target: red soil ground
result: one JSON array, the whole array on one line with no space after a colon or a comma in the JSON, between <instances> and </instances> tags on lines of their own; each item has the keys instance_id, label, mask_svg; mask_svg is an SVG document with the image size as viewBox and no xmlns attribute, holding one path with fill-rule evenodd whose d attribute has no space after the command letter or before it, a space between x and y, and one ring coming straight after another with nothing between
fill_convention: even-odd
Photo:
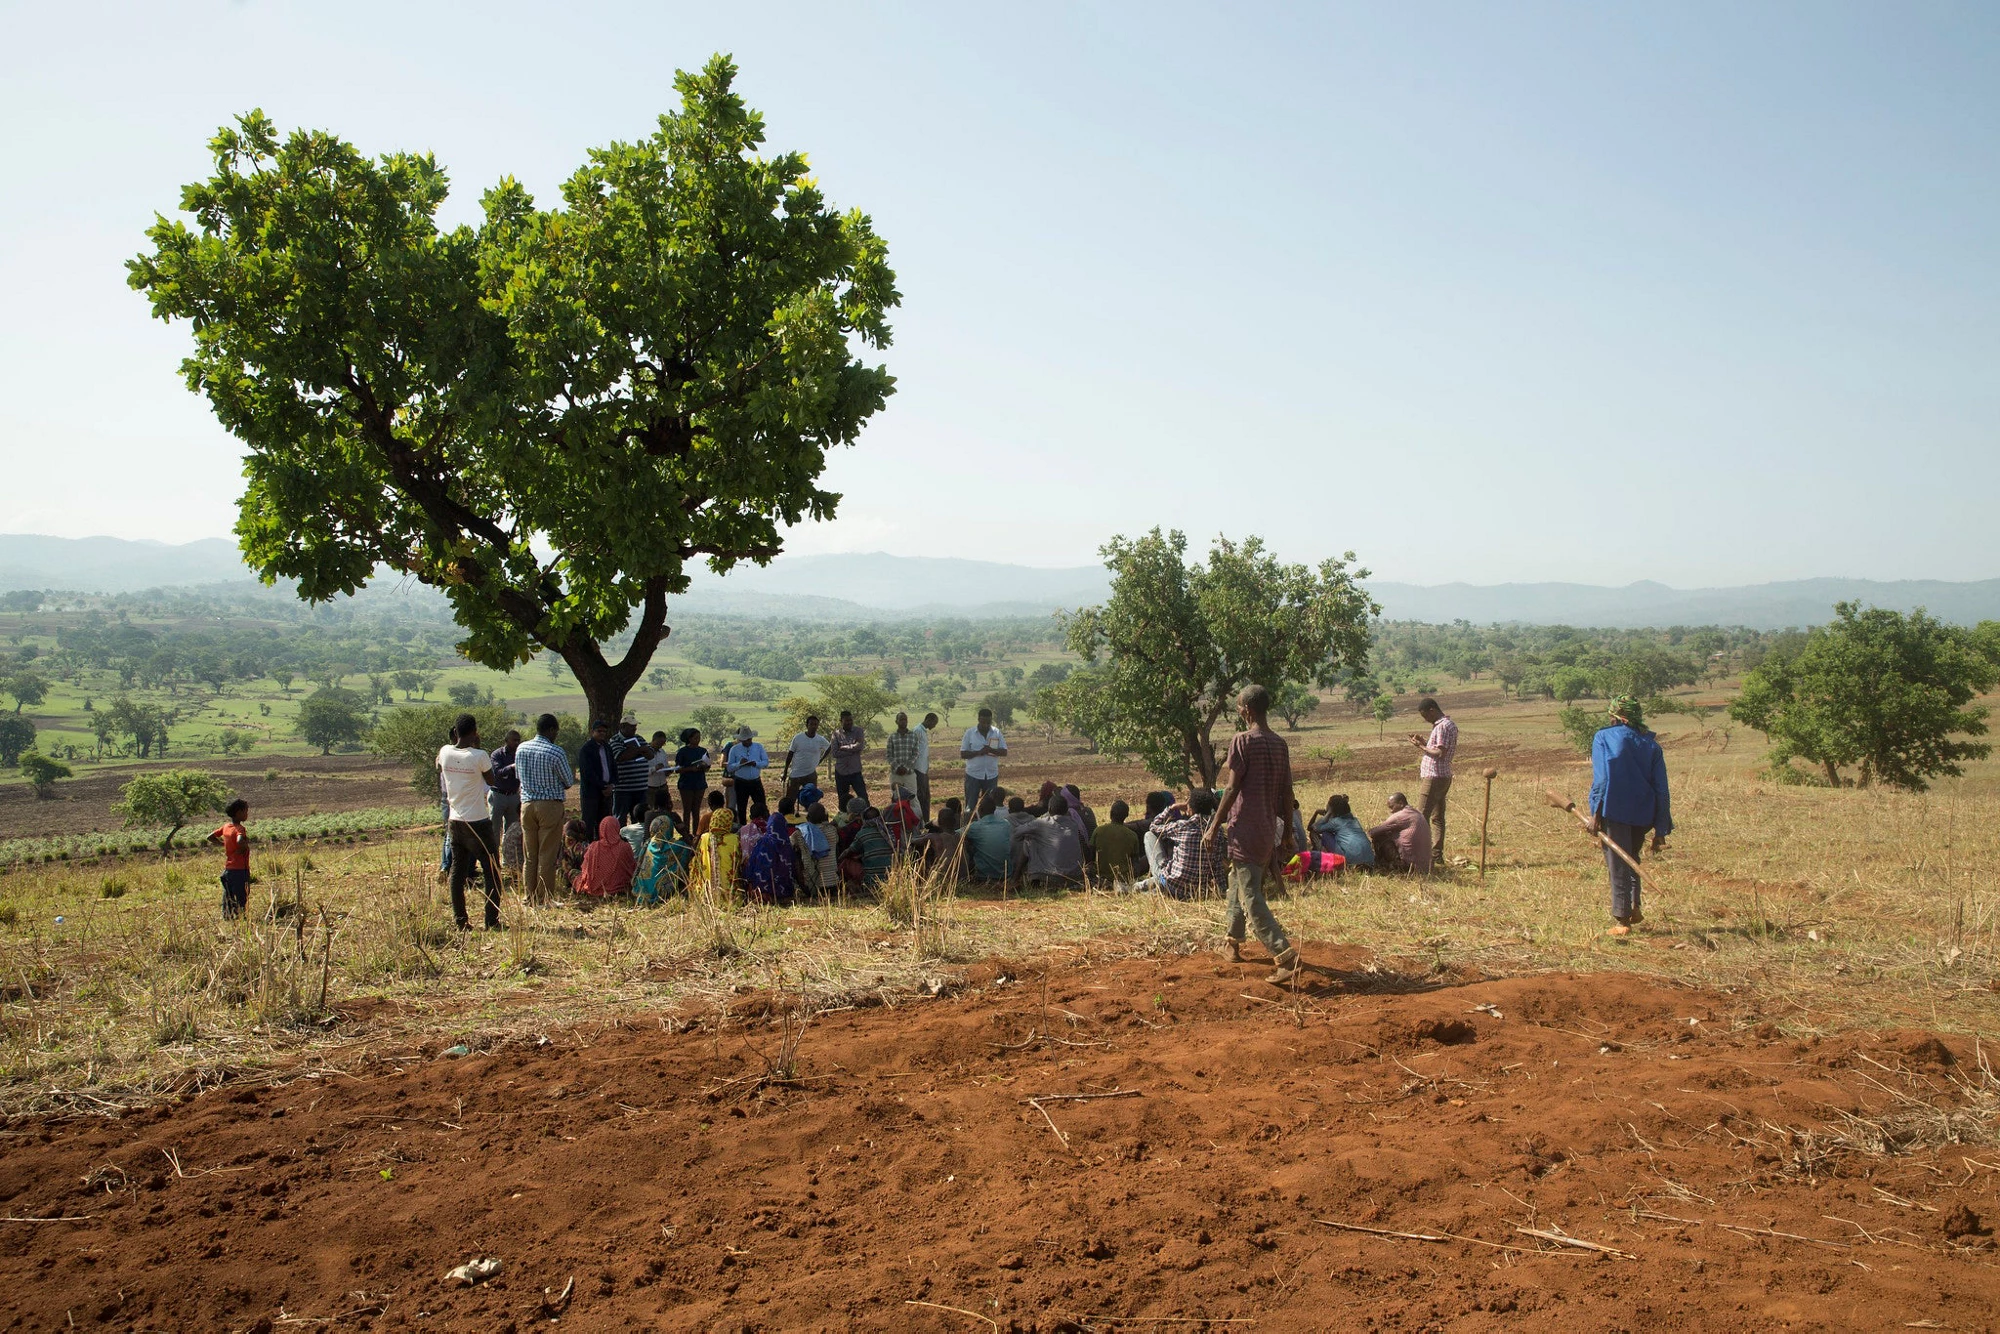
<instances>
[{"instance_id":1,"label":"red soil ground","mask_svg":"<svg viewBox=\"0 0 2000 1334\"><path fill-rule=\"evenodd\" d=\"M975 965L943 996L821 1014L803 1034L794 1082L763 1080L782 1040L772 996L738 996L726 1022L656 1023L503 1043L456 1059L433 1050L353 1059L350 1073L214 1090L181 1104L115 1117L12 1123L0 1139L0 1202L10 1222L0 1224L0 1328L272 1331L285 1326L518 1331L549 1323L554 1297L575 1279L561 1327L599 1329L1488 1329L1529 1323L1575 1329L1990 1328L2000 1320L2000 1283L1990 1236L2000 1151L1961 1144L1886 1156L1839 1152L1822 1137L1842 1113L1894 1111L1897 1093L1949 1107L1970 1048L1917 1033L1792 1042L1758 1020L1755 998L1704 993L1628 977L1426 978L1382 968L1351 950L1307 946L1336 969L1294 1004L1259 980L1264 968L1197 957ZM478 1255L502 1260L499 1276L475 1288L446 1282L446 1270ZM1477 1240L1406 1240L1326 1227L1319 1220ZM1572 1250L1517 1229L1566 1233L1637 1257ZM1027 1105L1031 1095L1128 1092L1127 1097Z\"/></svg>"}]
</instances>

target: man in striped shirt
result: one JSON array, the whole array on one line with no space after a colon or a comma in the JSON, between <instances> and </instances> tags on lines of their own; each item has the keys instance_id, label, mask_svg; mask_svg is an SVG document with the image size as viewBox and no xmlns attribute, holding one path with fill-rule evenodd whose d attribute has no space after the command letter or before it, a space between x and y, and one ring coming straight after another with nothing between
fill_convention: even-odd
<instances>
[{"instance_id":1,"label":"man in striped shirt","mask_svg":"<svg viewBox=\"0 0 2000 1334\"><path fill-rule=\"evenodd\" d=\"M568 758L555 740L560 726L554 714L544 713L536 721L537 736L521 744L515 752L514 767L519 782L522 805L523 859L523 889L530 902L543 903L556 886L556 869L561 851L566 813L565 794L575 780Z\"/></svg>"},{"instance_id":2,"label":"man in striped shirt","mask_svg":"<svg viewBox=\"0 0 2000 1334\"><path fill-rule=\"evenodd\" d=\"M1447 797L1452 781L1452 762L1458 739L1458 730L1454 721L1445 714L1434 698L1426 697L1419 702L1418 715L1432 727L1428 737L1412 734L1409 739L1421 752L1418 806L1431 829L1433 840L1433 865L1443 864Z\"/></svg>"},{"instance_id":3,"label":"man in striped shirt","mask_svg":"<svg viewBox=\"0 0 2000 1334\"><path fill-rule=\"evenodd\" d=\"M632 812L643 809L646 802L650 778L650 761L655 751L638 734L638 720L635 713L627 712L622 716L619 730L611 737L610 748L616 769L614 813L622 824L632 823Z\"/></svg>"}]
</instances>

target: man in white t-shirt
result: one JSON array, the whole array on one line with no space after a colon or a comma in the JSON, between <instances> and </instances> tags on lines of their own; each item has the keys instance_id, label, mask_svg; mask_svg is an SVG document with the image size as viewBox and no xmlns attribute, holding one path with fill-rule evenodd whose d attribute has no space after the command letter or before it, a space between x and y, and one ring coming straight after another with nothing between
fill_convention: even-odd
<instances>
[{"instance_id":1,"label":"man in white t-shirt","mask_svg":"<svg viewBox=\"0 0 2000 1334\"><path fill-rule=\"evenodd\" d=\"M832 739L819 731L820 721L817 715L808 715L804 721L804 729L792 738L784 763L786 779L785 796L795 798L802 787L815 781L818 767L832 748Z\"/></svg>"},{"instance_id":2,"label":"man in white t-shirt","mask_svg":"<svg viewBox=\"0 0 2000 1334\"><path fill-rule=\"evenodd\" d=\"M915 764L917 800L920 813L925 820L929 820L931 816L929 773L931 731L939 724L939 717L934 711L925 715L921 724L913 729L918 738ZM969 821L969 812L964 818Z\"/></svg>"},{"instance_id":3,"label":"man in white t-shirt","mask_svg":"<svg viewBox=\"0 0 2000 1334\"><path fill-rule=\"evenodd\" d=\"M980 797L998 788L999 760L1007 755L1007 748L1003 734L992 724L992 710L983 707L979 712L976 726L966 731L962 739L960 755L965 762L964 798L967 809L976 811Z\"/></svg>"},{"instance_id":4,"label":"man in white t-shirt","mask_svg":"<svg viewBox=\"0 0 2000 1334\"><path fill-rule=\"evenodd\" d=\"M499 878L496 866L497 844L490 815L489 778L493 770L492 756L481 746L476 718L468 712L459 716L452 731L456 742L440 748L436 761L448 810L451 851L450 891L455 923L460 930L470 929L464 890L466 877L475 863L481 870L485 902L485 926L490 930L499 928Z\"/></svg>"}]
</instances>

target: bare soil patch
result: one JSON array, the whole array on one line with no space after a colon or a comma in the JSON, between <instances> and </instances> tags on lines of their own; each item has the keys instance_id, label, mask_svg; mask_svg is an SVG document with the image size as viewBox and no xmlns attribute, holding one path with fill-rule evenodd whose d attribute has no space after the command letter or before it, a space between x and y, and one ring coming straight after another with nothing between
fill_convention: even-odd
<instances>
[{"instance_id":1,"label":"bare soil patch","mask_svg":"<svg viewBox=\"0 0 2000 1334\"><path fill-rule=\"evenodd\" d=\"M1111 1329L1131 1321L1254 1321L1259 1331L1354 1327L1489 1329L1535 1317L1585 1329L1982 1328L2000 1319L1991 1225L2000 1215L1991 1116L1962 1076L1980 1066L1970 1041L1918 1031L1790 1041L1760 1016L1761 1000L1620 975L1452 976L1308 944L1329 971L1298 996L1264 986L1261 967L1186 955L1092 963L1087 951L975 965L947 978L939 996L816 1015L786 1070L786 996L751 992L720 1013L498 1041L472 1034L350 1060L346 1073L225 1087L153 1112L11 1123L0 1140L0 1200L10 1221L0 1225L0 1308L7 1328L272 1330L284 1324L492 1331L549 1323L582 1329ZM497 1278L460 1288L443 1275L476 1255L502 1261ZM1860 1147L1859 1131L1917 1108L1890 1149ZM355 1010L341 1025L362 1040L373 1017Z\"/></svg>"},{"instance_id":2,"label":"bare soil patch","mask_svg":"<svg viewBox=\"0 0 2000 1334\"><path fill-rule=\"evenodd\" d=\"M239 790L253 805L253 820L416 804L422 799L410 788L406 771L373 755L304 756L283 756L189 760L187 765L223 775L239 785ZM55 798L39 801L25 784L0 785L0 839L113 831L123 826L123 818L111 809L125 783L137 774L161 768L159 764L137 764L93 770L57 785ZM275 770L277 778L264 777Z\"/></svg>"}]
</instances>

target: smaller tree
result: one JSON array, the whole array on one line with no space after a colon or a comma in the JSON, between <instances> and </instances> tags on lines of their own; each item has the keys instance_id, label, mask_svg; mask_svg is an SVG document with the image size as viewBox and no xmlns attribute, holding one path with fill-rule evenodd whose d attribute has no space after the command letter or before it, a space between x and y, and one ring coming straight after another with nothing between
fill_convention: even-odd
<instances>
[{"instance_id":1,"label":"smaller tree","mask_svg":"<svg viewBox=\"0 0 2000 1334\"><path fill-rule=\"evenodd\" d=\"M301 702L296 723L298 735L307 742L320 748L322 754L329 754L335 745L350 744L360 740L367 729L367 720L362 708L362 701L353 693L337 687L323 687Z\"/></svg>"},{"instance_id":2,"label":"smaller tree","mask_svg":"<svg viewBox=\"0 0 2000 1334\"><path fill-rule=\"evenodd\" d=\"M1320 706L1321 700L1296 682L1287 682L1276 691L1272 707L1286 722L1289 729L1296 731L1302 719L1311 715Z\"/></svg>"},{"instance_id":3,"label":"smaller tree","mask_svg":"<svg viewBox=\"0 0 2000 1334\"><path fill-rule=\"evenodd\" d=\"M899 703L899 696L872 677L863 675L823 675L812 678L819 700L819 712L830 728L836 725L840 712L851 712L855 720L872 739L885 735L879 720L881 715Z\"/></svg>"},{"instance_id":4,"label":"smaller tree","mask_svg":"<svg viewBox=\"0 0 2000 1334\"><path fill-rule=\"evenodd\" d=\"M23 705L38 705L46 699L48 690L48 681L37 672L23 670L12 674L6 681L4 689L15 701L15 713L20 713Z\"/></svg>"},{"instance_id":5,"label":"smaller tree","mask_svg":"<svg viewBox=\"0 0 2000 1334\"><path fill-rule=\"evenodd\" d=\"M1025 703L1017 691L1002 691L991 692L980 700L980 708L991 710L995 724L1004 729L1013 725L1016 710L1023 707Z\"/></svg>"},{"instance_id":6,"label":"smaller tree","mask_svg":"<svg viewBox=\"0 0 2000 1334\"><path fill-rule=\"evenodd\" d=\"M1387 694L1378 694L1373 701L1372 710L1373 717L1378 723L1378 739L1386 734L1386 724L1395 714L1394 700Z\"/></svg>"},{"instance_id":7,"label":"smaller tree","mask_svg":"<svg viewBox=\"0 0 2000 1334\"><path fill-rule=\"evenodd\" d=\"M11 767L18 762L23 753L35 745L36 729L31 720L17 715L0 716L0 763Z\"/></svg>"},{"instance_id":8,"label":"smaller tree","mask_svg":"<svg viewBox=\"0 0 2000 1334\"><path fill-rule=\"evenodd\" d=\"M699 729L714 755L719 759L721 745L726 743L737 724L737 720L733 712L721 705L704 705L692 711L692 725Z\"/></svg>"},{"instance_id":9,"label":"smaller tree","mask_svg":"<svg viewBox=\"0 0 2000 1334\"><path fill-rule=\"evenodd\" d=\"M385 711L368 734L369 750L406 766L412 787L421 793L435 794L437 787L437 752L449 741L449 731L461 708L440 703L425 705L404 705ZM478 722L482 744L493 748L512 724L512 716L505 706L490 703L470 708Z\"/></svg>"},{"instance_id":10,"label":"smaller tree","mask_svg":"<svg viewBox=\"0 0 2000 1334\"><path fill-rule=\"evenodd\" d=\"M38 799L46 800L53 797L55 781L72 777L72 771L68 765L43 754L38 750L30 749L19 757L19 767Z\"/></svg>"},{"instance_id":11,"label":"smaller tree","mask_svg":"<svg viewBox=\"0 0 2000 1334\"><path fill-rule=\"evenodd\" d=\"M220 810L229 798L230 789L218 775L201 770L174 769L138 775L125 784L115 810L124 816L127 827L166 826L168 831L159 846L163 854L170 849L175 835L192 820L203 814Z\"/></svg>"},{"instance_id":12,"label":"smaller tree","mask_svg":"<svg viewBox=\"0 0 2000 1334\"><path fill-rule=\"evenodd\" d=\"M289 696L290 687L294 679L294 674L290 669L278 668L271 673L271 677L275 683L279 685L282 694Z\"/></svg>"},{"instance_id":13,"label":"smaller tree","mask_svg":"<svg viewBox=\"0 0 2000 1334\"><path fill-rule=\"evenodd\" d=\"M1777 645L1749 675L1729 714L1773 740L1772 763L1786 766L1794 756L1819 766L1832 786L1841 786L1841 766L1858 765L1860 786L1876 781L1915 791L1925 790L1933 777L1962 775L1963 760L1985 757L1991 748L1983 742L1953 740L1954 735L1978 736L1986 733L1985 709L1966 706L2000 680L2000 667L1974 633L1941 623L1921 610L1908 614L1846 602L1835 605L1835 620L1811 630L1802 642Z\"/></svg>"}]
</instances>

